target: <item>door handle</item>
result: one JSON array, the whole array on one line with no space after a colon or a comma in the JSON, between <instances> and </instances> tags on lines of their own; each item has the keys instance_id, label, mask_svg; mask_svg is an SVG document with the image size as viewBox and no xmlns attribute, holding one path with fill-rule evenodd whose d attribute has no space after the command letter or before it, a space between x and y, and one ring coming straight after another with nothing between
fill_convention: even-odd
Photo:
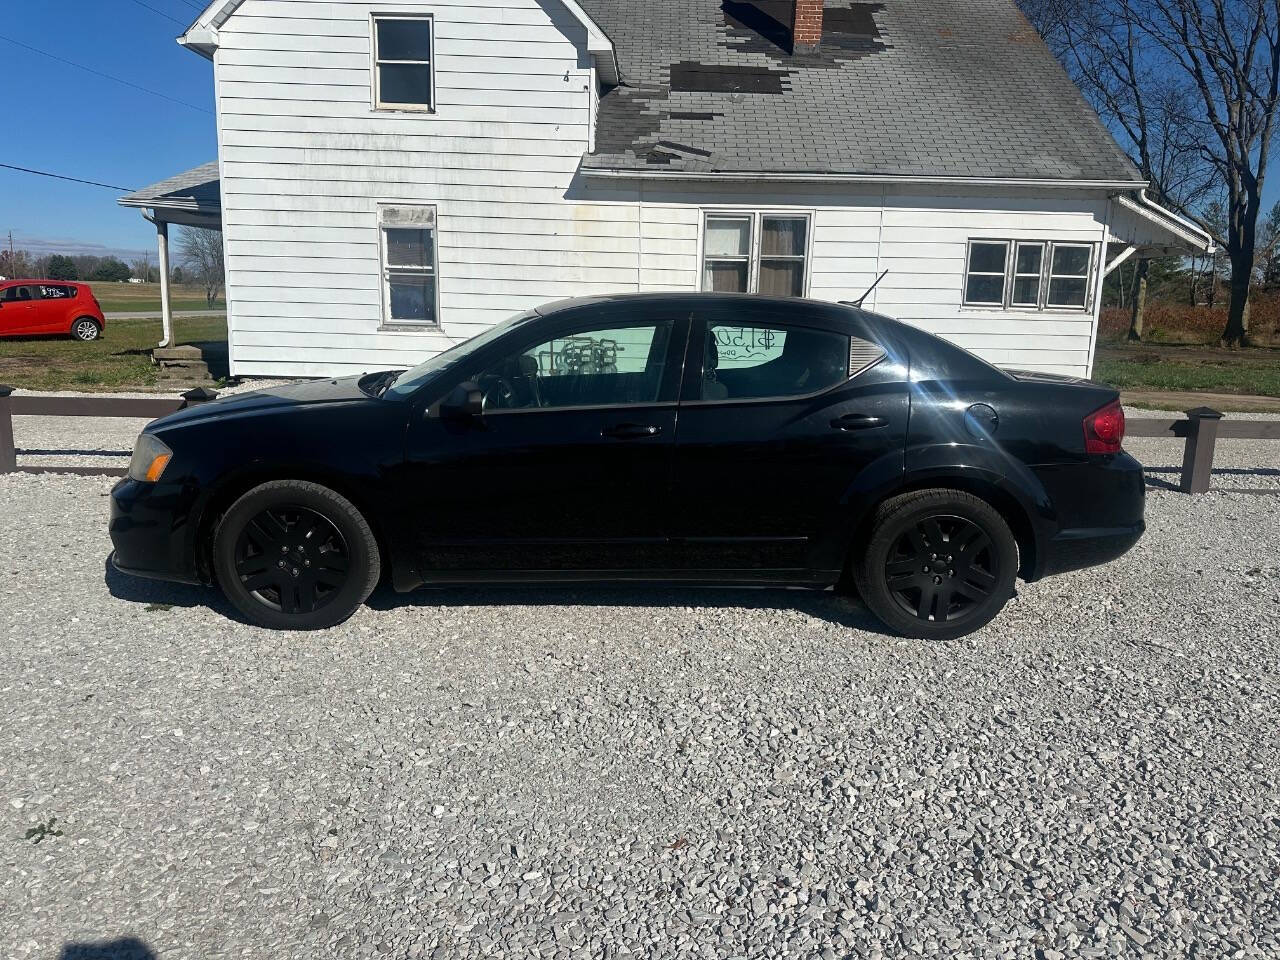
<instances>
[{"instance_id":1,"label":"door handle","mask_svg":"<svg viewBox=\"0 0 1280 960\"><path fill-rule=\"evenodd\" d=\"M657 425L647 425L632 423L623 423L604 428L601 432L603 438L624 440L649 438L659 436L662 432L662 428Z\"/></svg>"},{"instance_id":2,"label":"door handle","mask_svg":"<svg viewBox=\"0 0 1280 960\"><path fill-rule=\"evenodd\" d=\"M875 428L887 425L887 419L875 416L860 414L848 414L832 420L830 424L832 428L844 431Z\"/></svg>"}]
</instances>

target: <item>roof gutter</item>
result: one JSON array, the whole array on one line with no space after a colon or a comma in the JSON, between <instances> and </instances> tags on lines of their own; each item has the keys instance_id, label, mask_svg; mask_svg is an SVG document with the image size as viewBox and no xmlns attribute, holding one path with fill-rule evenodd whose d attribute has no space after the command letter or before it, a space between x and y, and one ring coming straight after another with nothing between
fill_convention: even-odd
<instances>
[{"instance_id":1,"label":"roof gutter","mask_svg":"<svg viewBox=\"0 0 1280 960\"><path fill-rule=\"evenodd\" d=\"M1145 181L1075 180L1021 178L922 176L883 174L828 174L820 173L659 171L618 168L602 168L582 167L583 176L610 179L634 179L680 181L822 183L984 186L1011 186L1053 189L1081 189L1123 191L1144 190L1147 185Z\"/></svg>"}]
</instances>

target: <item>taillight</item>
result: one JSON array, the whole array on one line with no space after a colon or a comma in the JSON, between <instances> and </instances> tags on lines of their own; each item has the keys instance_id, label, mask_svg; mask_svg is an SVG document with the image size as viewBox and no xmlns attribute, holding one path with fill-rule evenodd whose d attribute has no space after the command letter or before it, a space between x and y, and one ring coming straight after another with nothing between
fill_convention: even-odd
<instances>
[{"instance_id":1,"label":"taillight","mask_svg":"<svg viewBox=\"0 0 1280 960\"><path fill-rule=\"evenodd\" d=\"M1086 452L1090 454L1107 454L1120 452L1125 430L1125 417L1120 401L1116 400L1086 416L1083 423Z\"/></svg>"}]
</instances>

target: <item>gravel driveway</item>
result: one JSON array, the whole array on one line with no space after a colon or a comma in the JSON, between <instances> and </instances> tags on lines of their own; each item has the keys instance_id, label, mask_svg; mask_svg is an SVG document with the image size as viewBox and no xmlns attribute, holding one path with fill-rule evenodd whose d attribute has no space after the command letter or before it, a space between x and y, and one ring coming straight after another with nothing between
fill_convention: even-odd
<instances>
[{"instance_id":1,"label":"gravel driveway","mask_svg":"<svg viewBox=\"0 0 1280 960\"><path fill-rule=\"evenodd\" d=\"M17 958L190 957L907 957L1274 957L1280 954L1280 496L1212 493L1197 499L1153 489L1148 506L1150 531L1131 554L1111 566L1030 585L991 626L965 641L936 646L882 636L858 605L829 595L768 591L558 590L380 594L343 627L303 636L267 632L232 621L212 591L131 580L107 571L104 478L0 476L0 955Z\"/></svg>"}]
</instances>

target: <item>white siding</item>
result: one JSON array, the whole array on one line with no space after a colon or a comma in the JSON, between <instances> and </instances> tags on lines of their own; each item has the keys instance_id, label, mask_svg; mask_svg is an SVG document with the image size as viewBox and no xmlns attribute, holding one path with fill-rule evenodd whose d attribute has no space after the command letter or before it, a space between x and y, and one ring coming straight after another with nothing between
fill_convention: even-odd
<instances>
[{"instance_id":1,"label":"white siding","mask_svg":"<svg viewBox=\"0 0 1280 960\"><path fill-rule=\"evenodd\" d=\"M1075 373L1088 371L1096 313L984 311L960 307L966 241L982 236L1104 242L1104 195L973 191L965 195L891 188L690 184L673 186L585 181L576 171L593 133L593 77L583 27L553 0L247 0L221 28L215 61L232 369L238 375L326 375L408 365L506 316L548 300L589 293L699 288L702 221L706 209L800 210L813 216L809 293L830 300L856 298L884 268L891 271L866 305L955 340L996 363ZM441 331L383 331L377 204L390 202L431 204L437 208ZM372 110L370 14L374 12L430 12L435 22L436 114L392 113Z\"/></svg>"}]
</instances>

